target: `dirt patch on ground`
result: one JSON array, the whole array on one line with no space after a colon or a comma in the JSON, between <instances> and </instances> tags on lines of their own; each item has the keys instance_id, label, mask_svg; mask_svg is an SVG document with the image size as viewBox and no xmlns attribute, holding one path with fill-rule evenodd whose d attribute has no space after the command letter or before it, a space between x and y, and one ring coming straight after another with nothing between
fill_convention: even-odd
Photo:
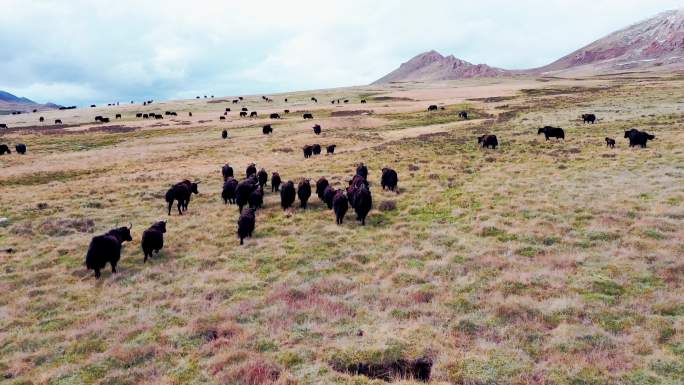
<instances>
[{"instance_id":1,"label":"dirt patch on ground","mask_svg":"<svg viewBox=\"0 0 684 385\"><path fill-rule=\"evenodd\" d=\"M373 110L350 110L346 111L334 111L331 113L331 117L345 117L352 116L365 115L369 115L373 114Z\"/></svg>"},{"instance_id":2,"label":"dirt patch on ground","mask_svg":"<svg viewBox=\"0 0 684 385\"><path fill-rule=\"evenodd\" d=\"M382 96L378 96L380 97L376 97L372 98L372 100L377 101L384 101L386 102L391 101L416 101L416 100L411 98L405 97L396 97Z\"/></svg>"}]
</instances>

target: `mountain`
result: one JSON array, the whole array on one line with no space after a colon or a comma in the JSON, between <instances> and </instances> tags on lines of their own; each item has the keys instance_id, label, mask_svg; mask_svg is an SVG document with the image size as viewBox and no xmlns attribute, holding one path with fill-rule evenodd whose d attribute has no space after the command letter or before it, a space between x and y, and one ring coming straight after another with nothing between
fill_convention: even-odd
<instances>
[{"instance_id":1,"label":"mountain","mask_svg":"<svg viewBox=\"0 0 684 385\"><path fill-rule=\"evenodd\" d=\"M61 106L52 103L42 104L37 103L25 97L18 97L10 93L4 91L0 91L0 114L16 111L26 112L34 110L44 110L57 109Z\"/></svg>"},{"instance_id":2,"label":"mountain","mask_svg":"<svg viewBox=\"0 0 684 385\"><path fill-rule=\"evenodd\" d=\"M529 74L533 75L553 73L558 74L577 72L600 73L630 69L642 68L684 69L684 9L664 12L654 17L611 34L588 45L546 66L533 69L512 71L481 64L475 65L451 56L445 57L435 51L423 53L404 63L397 69L372 84L379 84L403 81L432 81L484 77L511 76L517 74Z\"/></svg>"},{"instance_id":3,"label":"mountain","mask_svg":"<svg viewBox=\"0 0 684 385\"><path fill-rule=\"evenodd\" d=\"M380 84L398 81L428 81L451 80L466 78L483 77L493 77L507 75L509 71L482 64L475 65L463 60L458 59L452 55L444 57L439 53L433 50L419 55L404 63L397 69L372 84Z\"/></svg>"},{"instance_id":4,"label":"mountain","mask_svg":"<svg viewBox=\"0 0 684 385\"><path fill-rule=\"evenodd\" d=\"M562 71L581 67L601 72L613 70L619 70L659 66L671 66L684 67L684 9L664 12L654 17L613 33L586 46L548 65L536 70L543 72Z\"/></svg>"}]
</instances>

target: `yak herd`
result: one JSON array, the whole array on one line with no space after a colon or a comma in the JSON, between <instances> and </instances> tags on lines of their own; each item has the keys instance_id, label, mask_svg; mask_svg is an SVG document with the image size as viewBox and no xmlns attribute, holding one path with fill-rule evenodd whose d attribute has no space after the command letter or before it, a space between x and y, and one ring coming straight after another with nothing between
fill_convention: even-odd
<instances>
[{"instance_id":1,"label":"yak herd","mask_svg":"<svg viewBox=\"0 0 684 385\"><path fill-rule=\"evenodd\" d=\"M279 194L281 208L288 211L299 199L299 207L305 211L313 193L334 213L336 224L341 225L349 209L353 209L359 222L363 226L374 202L368 180L368 168L362 163L357 166L355 175L348 181L348 186L343 189L333 187L325 177L319 177L312 191L311 179L301 177L296 184L291 180L284 182L277 171L270 174L270 189L272 194ZM241 244L255 232L257 213L264 205L264 189L269 182L269 174L263 167L259 170L252 162L246 169L244 179L238 181L230 164L225 164L221 170L224 181L220 199L226 204L234 204L238 207L237 235ZM104 234L92 237L85 259L86 268L94 270L96 279L100 277L102 269L109 263L114 274L119 261L122 243L132 241L131 226L117 227ZM176 203L179 216L187 211L192 195L199 194L199 181L184 180L171 186L164 196L167 207L167 214L171 216L172 206ZM143 232L141 243L145 262L163 248L167 221L158 221ZM624 132L624 138L628 139L630 147L646 147L647 141L656 139L654 135L634 129ZM398 184L398 173L390 168L382 168L380 181L383 190L395 191ZM538 129L538 135L544 134L545 138L565 139L565 131L558 127L546 126ZM478 144L485 148L496 149L499 144L497 135L483 135L477 138ZM304 158L320 154L322 150L320 143L303 146ZM163 115L155 113L136 113L136 118L149 119L164 119ZM598 120L595 114L584 114L580 116L584 123L594 124ZM26 154L26 144L20 143L15 146L16 153ZM268 135L273 134L273 127L268 124L263 126L262 133ZM0 155L12 153L7 145L0 144ZM616 139L605 137L606 145L611 148L615 147ZM322 127L318 123L312 127L315 135L321 135ZM95 122L106 123L111 119L97 115ZM328 154L334 154L336 144L325 146ZM469 117L467 111L462 111L457 115L466 121ZM306 120L314 118L312 113L303 113L302 118ZM241 117L247 117L248 109L243 107L240 112ZM441 108L436 105L430 105L427 111L435 111ZM165 111L165 116L177 116L176 111ZM270 119L280 119L280 114L272 113ZM229 137L226 129L222 131L222 139ZM245 99L240 97L231 102L236 104ZM250 117L258 117L257 112L252 110ZM266 102L272 102L270 98L262 97ZM312 96L311 101L317 103L317 99ZM7 128L6 124L0 124L0 128ZM115 118L120 119L122 114L116 114ZM62 124L58 118L54 124ZM231 110L226 108L224 116ZM153 103L148 100L145 105ZM287 115L289 110L283 110Z\"/></svg>"}]
</instances>

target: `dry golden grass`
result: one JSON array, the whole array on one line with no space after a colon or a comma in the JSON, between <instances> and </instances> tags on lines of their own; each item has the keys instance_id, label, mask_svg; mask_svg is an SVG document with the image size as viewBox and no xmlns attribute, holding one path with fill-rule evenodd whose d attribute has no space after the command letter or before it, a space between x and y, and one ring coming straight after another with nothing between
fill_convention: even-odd
<instances>
[{"instance_id":1,"label":"dry golden grass","mask_svg":"<svg viewBox=\"0 0 684 385\"><path fill-rule=\"evenodd\" d=\"M466 384L679 384L684 381L684 110L684 81L675 78L628 78L572 80L528 79L391 85L287 94L267 104L257 95L238 105L197 100L43 114L77 126L62 132L15 131L2 135L0 143L28 143L28 155L0 156L0 218L0 249L13 248L15 253L0 253L0 375L7 384L380 384L385 382L333 370L361 362L382 365L424 357L434 360L430 382ZM240 177L251 161L290 180L324 176L342 188L360 160L369 165L375 208L362 228L350 213L341 227L314 195L309 210L281 211L276 194L267 193L265 208L258 212L255 236L240 247L236 234L237 208L221 203L221 165L229 161ZM163 196L169 184L186 178L203 180L186 216L171 215L162 254L144 265L139 241L143 230L165 215ZM125 245L118 275L105 272L99 281L82 264L91 236L133 221L134 241ZM116 124L135 128L129 132L88 132L93 115L125 114ZM646 129L658 137L645 149L629 149L621 133L628 128ZM399 172L399 195L380 190L380 169L388 165ZM314 143L339 145L336 155L302 159L301 146ZM133 119L135 111L179 111L178 119L151 122ZM260 134L265 113L291 109L269 137ZM548 124L566 128L566 142L544 141L535 128ZM497 133L501 147L495 151L478 148L477 135ZM244 105L260 112L260 119L238 119L236 109ZM35 115L7 118L10 127L34 125ZM594 111L602 119L597 125L583 125L576 117ZM373 110L373 115L330 117L331 111ZM453 113L465 107L478 118L464 123ZM446 112L430 115L423 110L430 103L446 105ZM619 141L615 150L605 148L606 135ZM330 105L331 98L351 99L350 105ZM226 106L232 109L227 122L217 120ZM316 121L302 121L302 111L313 111ZM321 123L324 134L315 137L310 126ZM228 127L230 139L219 139L222 127ZM412 384L414 380L397 378L395 383ZM318 106L308 102L311 95L319 97Z\"/></svg>"}]
</instances>

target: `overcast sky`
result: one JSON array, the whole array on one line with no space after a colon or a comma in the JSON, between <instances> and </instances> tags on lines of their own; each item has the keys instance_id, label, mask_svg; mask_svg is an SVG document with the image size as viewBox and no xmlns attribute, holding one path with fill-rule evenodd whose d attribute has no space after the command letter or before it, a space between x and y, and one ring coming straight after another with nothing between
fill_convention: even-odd
<instances>
[{"instance_id":1,"label":"overcast sky","mask_svg":"<svg viewBox=\"0 0 684 385\"><path fill-rule=\"evenodd\" d=\"M424 0L420 1L378 0L298 0L240 1L134 0L82 1L0 0L0 89L41 102L79 105L124 100L191 98L197 95L221 95L254 94L366 84L384 75L417 54L432 49L473 62L513 69L529 68L547 64L609 33L664 11L681 7L681 0Z\"/></svg>"}]
</instances>

